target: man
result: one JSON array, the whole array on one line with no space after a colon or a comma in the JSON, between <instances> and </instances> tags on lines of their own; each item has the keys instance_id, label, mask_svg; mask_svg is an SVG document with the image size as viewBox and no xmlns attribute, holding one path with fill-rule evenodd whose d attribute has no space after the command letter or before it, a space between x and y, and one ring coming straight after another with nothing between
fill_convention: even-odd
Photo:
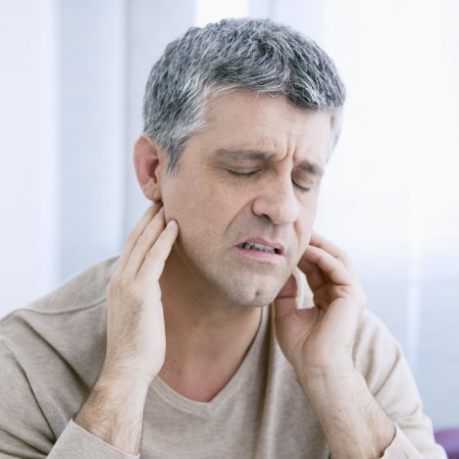
<instances>
[{"instance_id":1,"label":"man","mask_svg":"<svg viewBox=\"0 0 459 459\"><path fill-rule=\"evenodd\" d=\"M339 134L344 88L331 60L317 45L289 29L266 20L227 20L201 28L193 28L169 46L152 70L146 89L144 112L145 130L133 147L137 178L146 197L153 203L131 233L121 256L101 263L85 271L42 300L5 318L0 325L1 346L0 447L2 457L181 458L445 458L443 450L434 442L429 419L425 417L417 390L398 345L379 321L365 309L366 297L347 255L313 230L321 177Z\"/></svg>"}]
</instances>

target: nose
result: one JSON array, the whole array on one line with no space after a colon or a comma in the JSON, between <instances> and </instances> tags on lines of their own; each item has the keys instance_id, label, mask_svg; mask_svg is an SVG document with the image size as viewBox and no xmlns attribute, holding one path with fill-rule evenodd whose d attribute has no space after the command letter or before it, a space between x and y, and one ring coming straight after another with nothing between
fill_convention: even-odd
<instances>
[{"instance_id":1,"label":"nose","mask_svg":"<svg viewBox=\"0 0 459 459\"><path fill-rule=\"evenodd\" d=\"M290 177L276 179L266 184L257 196L252 205L252 209L255 215L268 218L273 224L282 225L292 223L297 220L299 213L299 207L293 184Z\"/></svg>"}]
</instances>

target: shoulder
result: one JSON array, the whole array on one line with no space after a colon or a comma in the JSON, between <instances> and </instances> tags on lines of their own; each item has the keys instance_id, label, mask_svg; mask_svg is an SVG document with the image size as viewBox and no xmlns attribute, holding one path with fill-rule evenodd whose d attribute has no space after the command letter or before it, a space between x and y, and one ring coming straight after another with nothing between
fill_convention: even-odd
<instances>
[{"instance_id":1,"label":"shoulder","mask_svg":"<svg viewBox=\"0 0 459 459\"><path fill-rule=\"evenodd\" d=\"M366 309L363 313L360 322L356 335L354 350L354 360L357 366L360 370L368 369L373 363L386 364L390 364L390 361L402 355L402 349L399 343L379 317L370 310Z\"/></svg>"},{"instance_id":2,"label":"shoulder","mask_svg":"<svg viewBox=\"0 0 459 459\"><path fill-rule=\"evenodd\" d=\"M100 348L105 344L105 313L105 296L106 286L116 265L117 257L113 257L90 267L71 278L54 291L32 303L11 313L0 320L0 339L25 369L41 364L43 369L49 364L58 360L65 361L78 366L78 362L83 358L88 358L87 353Z\"/></svg>"},{"instance_id":3,"label":"shoulder","mask_svg":"<svg viewBox=\"0 0 459 459\"><path fill-rule=\"evenodd\" d=\"M83 271L67 281L56 290L25 307L14 311L0 321L0 392L9 396L0 398L0 404L8 409L23 424L37 423L36 429L44 429L47 425L55 432L60 432L82 403L97 377L105 355L106 335L106 310L105 296L106 286L116 265L116 257L101 262ZM0 431L9 422L7 418L0 416ZM48 436L51 434L47 431L42 434Z\"/></svg>"},{"instance_id":4,"label":"shoulder","mask_svg":"<svg viewBox=\"0 0 459 459\"><path fill-rule=\"evenodd\" d=\"M406 388L413 396L417 394L416 385L401 345L391 333L383 322L371 311L365 309L357 332L354 350L354 361L356 367L364 377L371 392L378 397L384 397L385 393L390 399L396 394L401 395Z\"/></svg>"},{"instance_id":5,"label":"shoulder","mask_svg":"<svg viewBox=\"0 0 459 459\"><path fill-rule=\"evenodd\" d=\"M16 322L19 316L23 322L38 316L48 316L48 318L62 314L70 314L77 311L90 308L104 301L105 301L105 292L106 286L116 265L118 257L112 257L89 267L66 281L55 290L27 305L12 312L0 320L0 335L7 330L12 322Z\"/></svg>"},{"instance_id":6,"label":"shoulder","mask_svg":"<svg viewBox=\"0 0 459 459\"><path fill-rule=\"evenodd\" d=\"M105 288L116 266L119 257L113 257L97 263L87 268L73 276L53 291L43 297L38 299L30 304L12 313L24 311L29 311L44 314L52 314L70 312L83 308L88 307L105 299Z\"/></svg>"}]
</instances>

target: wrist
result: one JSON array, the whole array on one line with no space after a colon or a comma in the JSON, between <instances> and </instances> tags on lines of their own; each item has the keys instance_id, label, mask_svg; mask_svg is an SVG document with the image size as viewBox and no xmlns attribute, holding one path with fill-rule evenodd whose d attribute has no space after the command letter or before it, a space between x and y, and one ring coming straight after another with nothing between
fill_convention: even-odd
<instances>
[{"instance_id":1,"label":"wrist","mask_svg":"<svg viewBox=\"0 0 459 459\"><path fill-rule=\"evenodd\" d=\"M329 443L332 457L343 458L379 458L393 439L395 434L395 426L370 392L363 376L355 367L346 364L315 368L300 379L300 383L318 418Z\"/></svg>"},{"instance_id":2,"label":"wrist","mask_svg":"<svg viewBox=\"0 0 459 459\"><path fill-rule=\"evenodd\" d=\"M298 371L297 372L298 378L305 391L315 391L319 390L323 387L339 385L343 385L343 381L348 385L357 379L362 377L361 375L355 367L353 361L350 359L344 359L339 361L327 362L326 364L305 366Z\"/></svg>"},{"instance_id":3,"label":"wrist","mask_svg":"<svg viewBox=\"0 0 459 459\"><path fill-rule=\"evenodd\" d=\"M113 374L101 373L93 388L93 392L104 394L105 397L112 398L124 399L128 402L141 405L145 402L149 387L149 383L146 379L137 377L132 375L126 375L119 373L115 376Z\"/></svg>"},{"instance_id":4,"label":"wrist","mask_svg":"<svg viewBox=\"0 0 459 459\"><path fill-rule=\"evenodd\" d=\"M149 380L132 373L104 366L88 398L75 418L75 422L90 433L122 451L131 454L138 454L141 438L143 419L143 413L149 387Z\"/></svg>"},{"instance_id":5,"label":"wrist","mask_svg":"<svg viewBox=\"0 0 459 459\"><path fill-rule=\"evenodd\" d=\"M128 389L145 390L147 391L154 377L154 375L140 369L133 365L119 362L114 363L106 360L101 370L96 384L103 385L107 387L112 386L122 389Z\"/></svg>"},{"instance_id":6,"label":"wrist","mask_svg":"<svg viewBox=\"0 0 459 459\"><path fill-rule=\"evenodd\" d=\"M367 387L363 377L354 366L344 365L338 365L330 367L309 369L300 379L300 383L308 399L319 417L323 416L328 417L331 413L337 409L347 410L350 405L352 405L362 389Z\"/></svg>"}]
</instances>

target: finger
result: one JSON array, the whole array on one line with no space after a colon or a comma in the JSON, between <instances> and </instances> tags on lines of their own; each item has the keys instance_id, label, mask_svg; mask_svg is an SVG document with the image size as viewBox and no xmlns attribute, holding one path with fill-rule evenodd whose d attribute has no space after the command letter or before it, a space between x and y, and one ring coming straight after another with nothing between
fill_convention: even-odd
<instances>
[{"instance_id":1,"label":"finger","mask_svg":"<svg viewBox=\"0 0 459 459\"><path fill-rule=\"evenodd\" d=\"M279 342L284 343L291 343L286 347L291 349L292 341L295 337L300 336L304 334L304 322L298 319L306 313L308 315L307 311L298 309L298 305L296 296L294 293L297 288L296 284L297 280L293 275L287 282L286 285L289 291L286 296L278 295L274 301L274 308L272 309L273 319L275 326L275 332Z\"/></svg>"},{"instance_id":2,"label":"finger","mask_svg":"<svg viewBox=\"0 0 459 459\"><path fill-rule=\"evenodd\" d=\"M164 208L162 208L147 225L142 234L139 235L132 249L129 257L125 265L124 274L130 276L136 276L140 270L149 251L153 246L165 227L166 223L164 213Z\"/></svg>"},{"instance_id":3,"label":"finger","mask_svg":"<svg viewBox=\"0 0 459 459\"><path fill-rule=\"evenodd\" d=\"M177 223L173 220L171 220L159 236L153 246L151 247L146 256L144 262L139 271L139 276L153 278L159 280L164 268L165 263L172 249L174 243L177 238L179 232Z\"/></svg>"},{"instance_id":4,"label":"finger","mask_svg":"<svg viewBox=\"0 0 459 459\"><path fill-rule=\"evenodd\" d=\"M350 270L354 272L354 268L347 254L340 248L335 244L328 239L318 233L313 231L311 236L310 245L321 248L343 262L346 267Z\"/></svg>"},{"instance_id":5,"label":"finger","mask_svg":"<svg viewBox=\"0 0 459 459\"><path fill-rule=\"evenodd\" d=\"M303 256L298 264L298 266L303 273L305 274L308 284L313 291L317 290L319 288L326 283L328 279L324 277L323 271L314 263Z\"/></svg>"},{"instance_id":6,"label":"finger","mask_svg":"<svg viewBox=\"0 0 459 459\"><path fill-rule=\"evenodd\" d=\"M297 286L297 281L294 275L291 275L286 282L274 300L275 308L274 314L277 316L284 316L290 312L297 307L297 303L296 299L298 287Z\"/></svg>"},{"instance_id":7,"label":"finger","mask_svg":"<svg viewBox=\"0 0 459 459\"><path fill-rule=\"evenodd\" d=\"M135 244L138 238L144 231L150 222L159 211L161 209L161 205L153 202L153 205L149 206L139 221L134 227L129 234L125 246L121 255L118 262L118 269L123 270Z\"/></svg>"},{"instance_id":8,"label":"finger","mask_svg":"<svg viewBox=\"0 0 459 459\"><path fill-rule=\"evenodd\" d=\"M277 295L276 299L289 298L296 298L298 291L297 283L294 275L292 273Z\"/></svg>"},{"instance_id":9,"label":"finger","mask_svg":"<svg viewBox=\"0 0 459 459\"><path fill-rule=\"evenodd\" d=\"M353 277L351 271L349 271L342 261L338 259L323 249L315 246L309 246L305 252L304 258L318 266L323 273L328 276L331 282L338 285L351 285Z\"/></svg>"}]
</instances>

